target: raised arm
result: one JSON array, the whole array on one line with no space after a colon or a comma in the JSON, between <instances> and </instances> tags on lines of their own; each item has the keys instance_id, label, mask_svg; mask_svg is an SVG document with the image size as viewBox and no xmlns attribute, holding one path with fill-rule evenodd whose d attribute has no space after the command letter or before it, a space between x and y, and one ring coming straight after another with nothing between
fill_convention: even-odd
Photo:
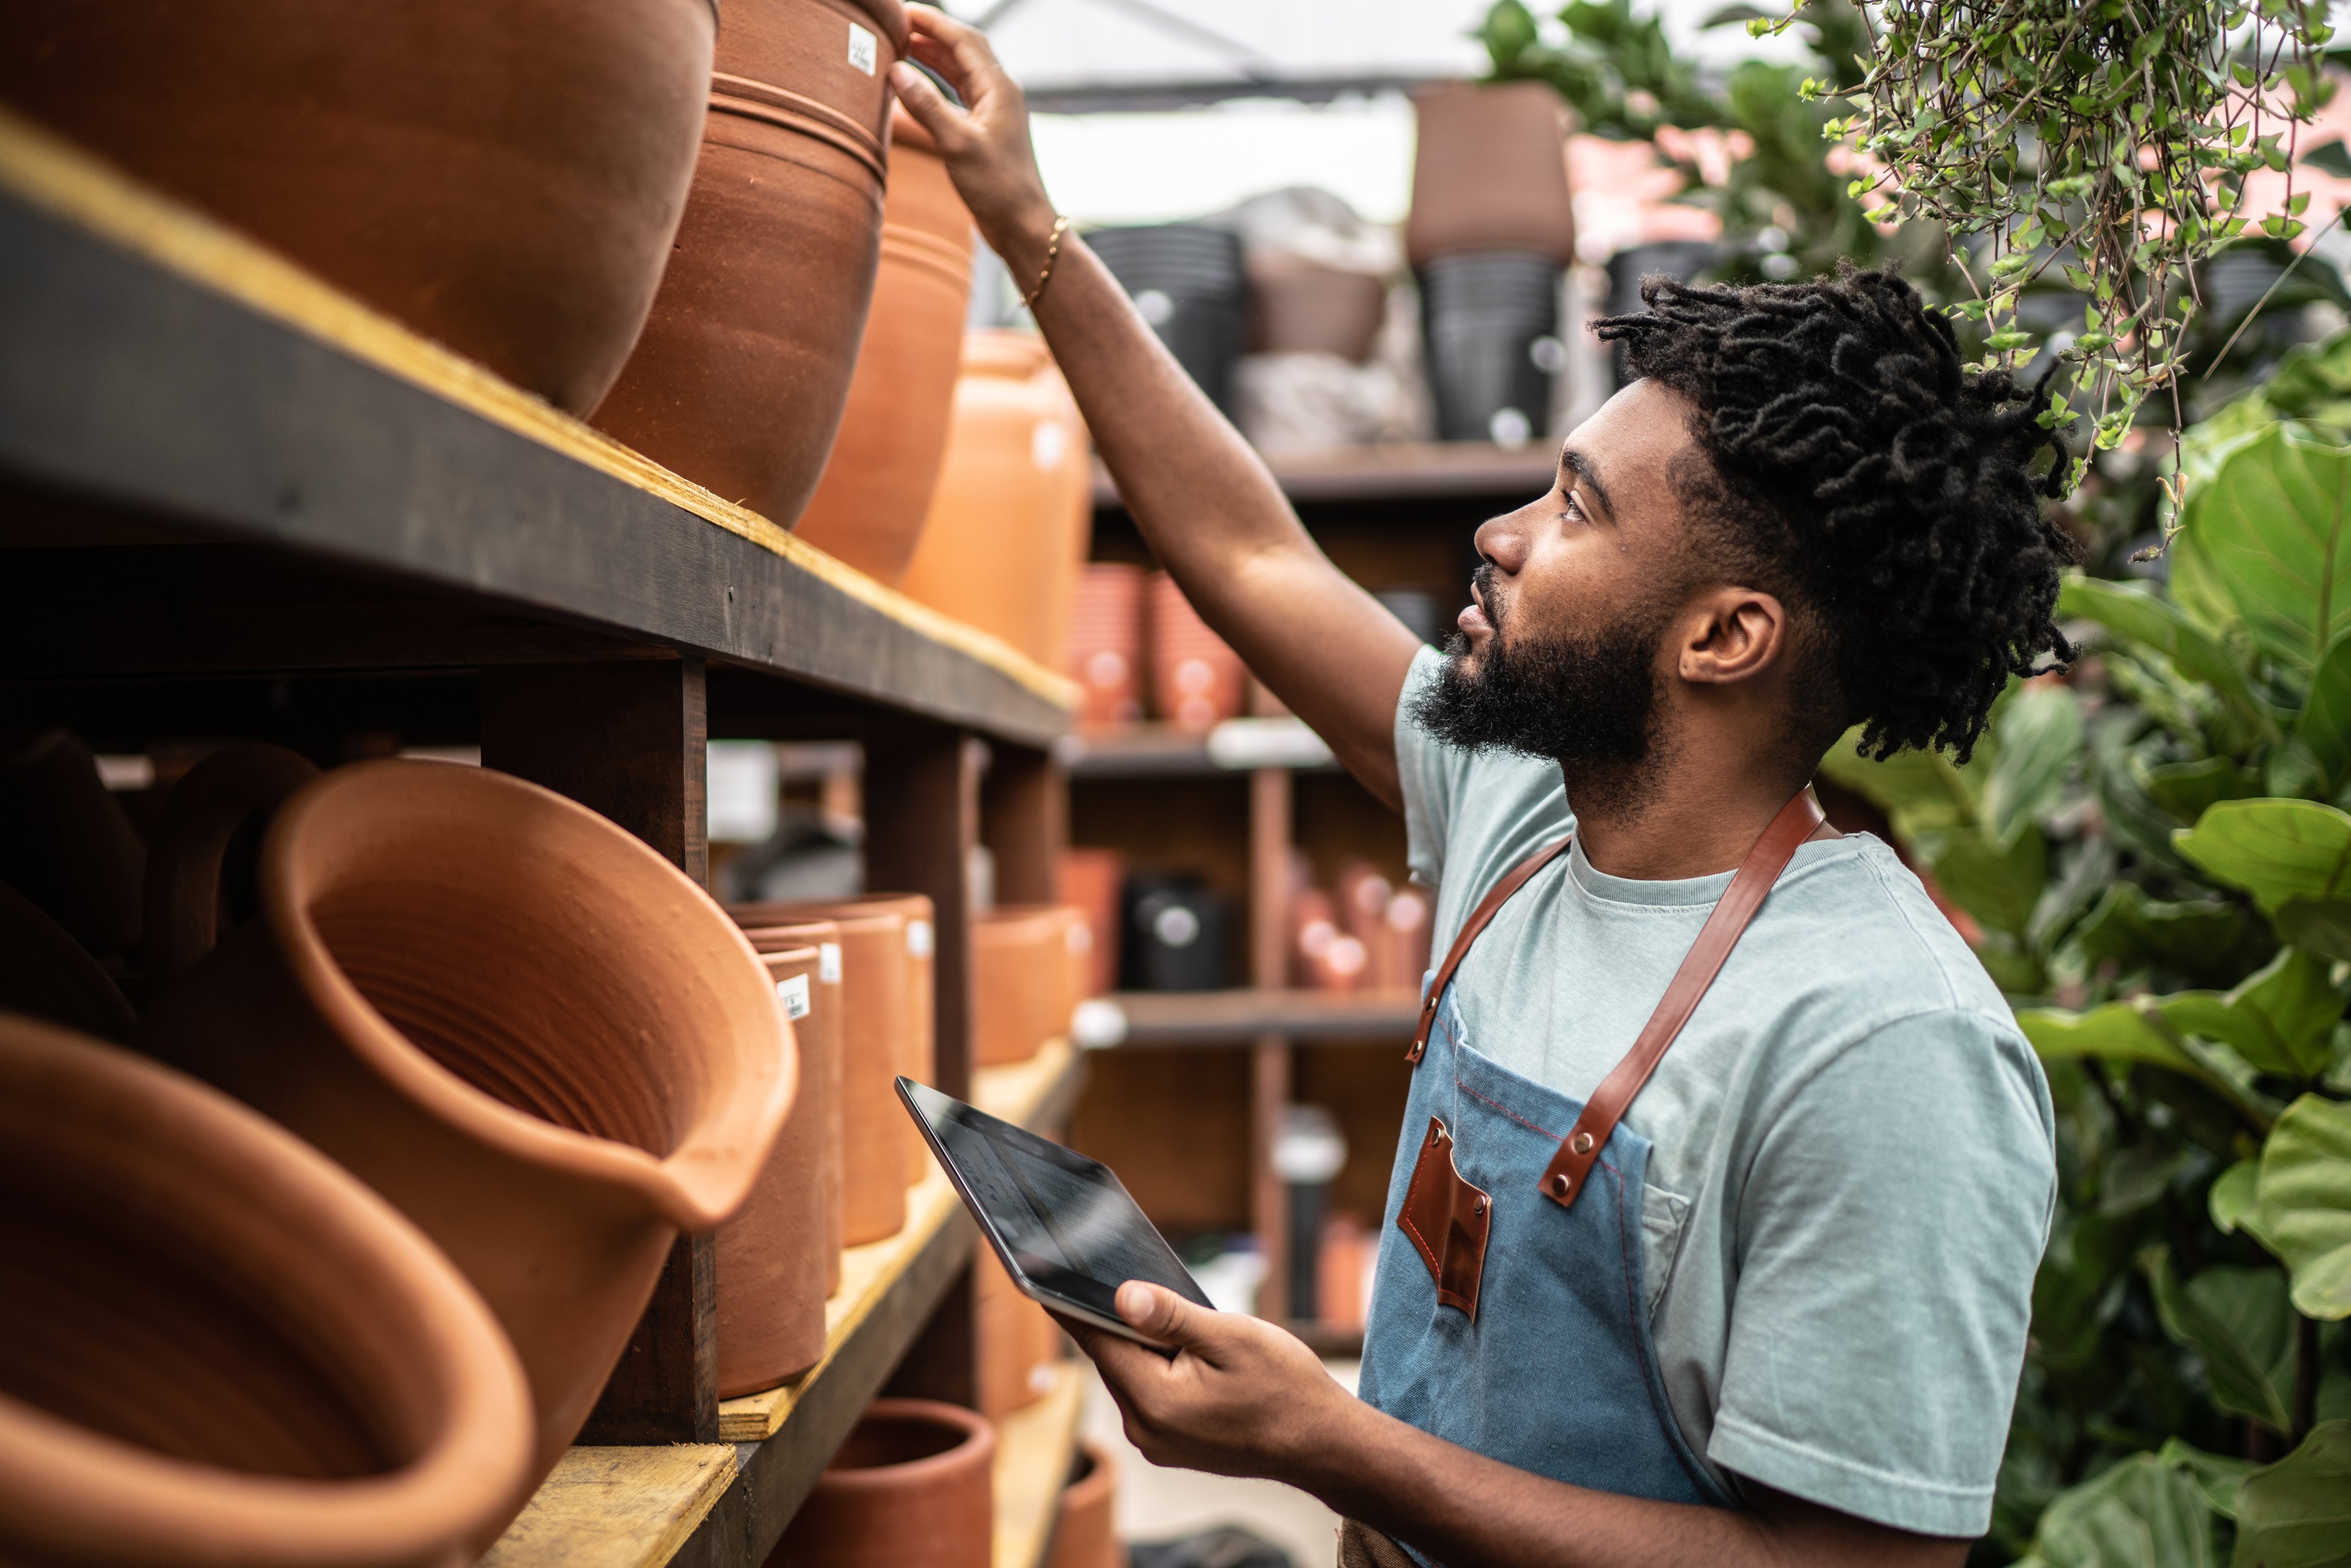
<instances>
[{"instance_id":1,"label":"raised arm","mask_svg":"<svg viewBox=\"0 0 2351 1568\"><path fill-rule=\"evenodd\" d=\"M1417 643L1403 625L1330 562L1305 531L1265 465L1165 350L1104 267L1074 234L1066 234L1034 314L1084 416L1096 445L1148 543L1203 617L1275 694L1324 738L1343 763L1392 807L1400 800L1392 730L1396 703ZM1056 216L1033 158L1024 99L977 30L927 5L912 5L913 55L955 86L967 108L958 109L911 68L895 67L893 81L908 110L936 139L954 181L986 239L1025 290L1045 267Z\"/></svg>"}]
</instances>

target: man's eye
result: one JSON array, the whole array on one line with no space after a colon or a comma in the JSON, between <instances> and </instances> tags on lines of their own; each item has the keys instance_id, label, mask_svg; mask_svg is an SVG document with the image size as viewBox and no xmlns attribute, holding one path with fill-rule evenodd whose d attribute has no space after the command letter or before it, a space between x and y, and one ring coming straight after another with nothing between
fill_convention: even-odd
<instances>
[{"instance_id":1,"label":"man's eye","mask_svg":"<svg viewBox=\"0 0 2351 1568\"><path fill-rule=\"evenodd\" d=\"M1572 490L1566 494L1563 509L1563 515L1581 520L1586 520L1586 515L1575 492Z\"/></svg>"}]
</instances>

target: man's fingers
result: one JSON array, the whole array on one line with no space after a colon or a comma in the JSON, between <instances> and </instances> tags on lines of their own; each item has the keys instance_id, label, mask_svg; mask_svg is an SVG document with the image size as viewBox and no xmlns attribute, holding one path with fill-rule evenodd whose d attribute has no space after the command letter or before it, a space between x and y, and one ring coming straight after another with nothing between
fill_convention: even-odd
<instances>
[{"instance_id":1,"label":"man's fingers","mask_svg":"<svg viewBox=\"0 0 2351 1568\"><path fill-rule=\"evenodd\" d=\"M1115 1299L1120 1317L1147 1337L1183 1349L1192 1349L1214 1334L1213 1315L1165 1288L1139 1281L1129 1281L1121 1286Z\"/></svg>"},{"instance_id":2,"label":"man's fingers","mask_svg":"<svg viewBox=\"0 0 2351 1568\"><path fill-rule=\"evenodd\" d=\"M937 71L954 86L967 106L975 107L1006 78L982 32L933 6L914 3L907 7L911 31L909 52Z\"/></svg>"},{"instance_id":3,"label":"man's fingers","mask_svg":"<svg viewBox=\"0 0 2351 1568\"><path fill-rule=\"evenodd\" d=\"M951 104L930 79L911 65L901 60L890 68L890 83L911 115L945 148L961 129L963 112Z\"/></svg>"}]
</instances>

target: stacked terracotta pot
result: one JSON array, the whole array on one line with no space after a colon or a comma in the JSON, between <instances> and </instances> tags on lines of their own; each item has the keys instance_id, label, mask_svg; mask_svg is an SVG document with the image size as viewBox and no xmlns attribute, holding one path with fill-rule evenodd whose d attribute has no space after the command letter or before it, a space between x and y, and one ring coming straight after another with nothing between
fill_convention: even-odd
<instances>
[{"instance_id":1,"label":"stacked terracotta pot","mask_svg":"<svg viewBox=\"0 0 2351 1568\"><path fill-rule=\"evenodd\" d=\"M1428 961L1432 904L1422 889L1395 886L1385 875L1366 862L1353 861L1340 868L1333 891L1301 885L1292 891L1290 926L1295 983L1327 991L1417 992Z\"/></svg>"},{"instance_id":2,"label":"stacked terracotta pot","mask_svg":"<svg viewBox=\"0 0 2351 1568\"><path fill-rule=\"evenodd\" d=\"M1161 572L1149 580L1147 601L1153 706L1159 716L1180 728L1203 732L1243 713L1249 674L1238 655L1204 623L1172 578Z\"/></svg>"},{"instance_id":3,"label":"stacked terracotta pot","mask_svg":"<svg viewBox=\"0 0 2351 1568\"><path fill-rule=\"evenodd\" d=\"M904 1399L875 1400L839 1450L768 1560L768 1568L989 1568L993 1548L992 1466L996 1444L994 1427L980 1414L951 1405Z\"/></svg>"},{"instance_id":4,"label":"stacked terracotta pot","mask_svg":"<svg viewBox=\"0 0 2351 1568\"><path fill-rule=\"evenodd\" d=\"M972 927L972 957L975 1011L973 1024L974 1061L982 1067L1029 1060L1050 1040L1066 1036L1076 1005L1088 993L1093 945L1092 928L1082 909L1058 904L1008 906L978 915Z\"/></svg>"},{"instance_id":5,"label":"stacked terracotta pot","mask_svg":"<svg viewBox=\"0 0 2351 1568\"><path fill-rule=\"evenodd\" d=\"M913 598L1001 639L1032 659L1050 665L1062 655L1090 521L1092 471L1089 443L1073 400L1040 339L1030 333L987 329L967 336L946 453L929 514L901 587Z\"/></svg>"},{"instance_id":6,"label":"stacked terracotta pot","mask_svg":"<svg viewBox=\"0 0 2351 1568\"><path fill-rule=\"evenodd\" d=\"M1143 640L1144 570L1131 565L1096 562L1085 564L1079 578L1070 627L1061 660L1063 672L1080 684L1082 693L1075 721L1082 727L1102 727L1138 721L1144 716Z\"/></svg>"}]
</instances>

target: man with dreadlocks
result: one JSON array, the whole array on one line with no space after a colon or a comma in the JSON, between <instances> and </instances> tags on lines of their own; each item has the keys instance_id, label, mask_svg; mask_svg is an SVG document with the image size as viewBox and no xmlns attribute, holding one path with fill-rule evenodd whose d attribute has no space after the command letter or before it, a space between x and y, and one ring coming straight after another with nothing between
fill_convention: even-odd
<instances>
[{"instance_id":1,"label":"man with dreadlocks","mask_svg":"<svg viewBox=\"0 0 2351 1568\"><path fill-rule=\"evenodd\" d=\"M1472 604L1443 656L1417 642L1319 553L1263 466L1198 392L1050 206L1030 156L1023 101L975 30L914 5L913 55L956 87L966 110L901 64L896 91L938 141L977 224L1022 284L1132 514L1193 603L1369 788L1405 813L1416 875L1437 887L1439 964L1424 993L1402 1145L1390 1185L1358 1400L1281 1329L1129 1281L1116 1299L1123 1321L1173 1356L1078 1325L1138 1446L1155 1461L1291 1482L1338 1511L1346 1564L1553 1564L1614 1568L1959 1564L1988 1523L2055 1184L2048 1090L1997 988L1889 848L1824 826L1807 785L1823 752L1857 724L1866 750L1972 747L2006 684L2071 654L2051 619L2065 543L2041 511L2064 469L2037 393L1963 368L1949 327L1896 277L1848 270L1816 283L1734 289L1646 283L1646 312L1601 323L1637 378L1567 438L1550 492L1479 528Z\"/></svg>"}]
</instances>

